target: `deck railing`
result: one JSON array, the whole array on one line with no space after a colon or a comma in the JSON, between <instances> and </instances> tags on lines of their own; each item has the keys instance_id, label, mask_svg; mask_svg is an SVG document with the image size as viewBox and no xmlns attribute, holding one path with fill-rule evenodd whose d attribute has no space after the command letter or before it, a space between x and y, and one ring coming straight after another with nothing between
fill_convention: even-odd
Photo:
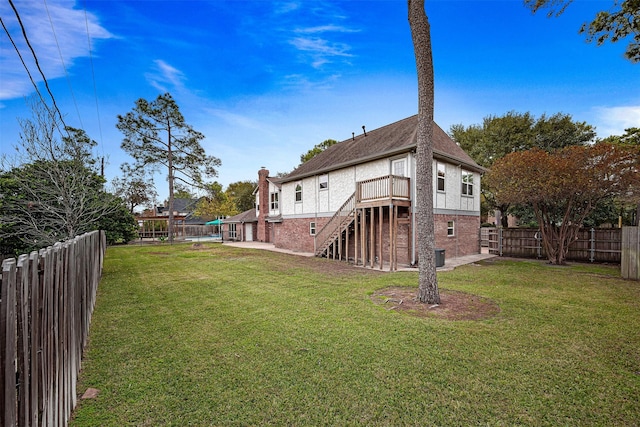
<instances>
[{"instance_id":1,"label":"deck railing","mask_svg":"<svg viewBox=\"0 0 640 427\"><path fill-rule=\"evenodd\" d=\"M410 180L406 177L391 175L385 176L358 182L356 185L356 192L338 209L334 215L315 236L316 247L315 245L316 254L321 254L343 229L353 220L354 212L357 203L389 199L396 199L410 200Z\"/></svg>"},{"instance_id":2,"label":"deck railing","mask_svg":"<svg viewBox=\"0 0 640 427\"><path fill-rule=\"evenodd\" d=\"M357 182L356 199L357 203L389 198L400 199L410 199L410 180L406 177L391 175L381 177Z\"/></svg>"}]
</instances>

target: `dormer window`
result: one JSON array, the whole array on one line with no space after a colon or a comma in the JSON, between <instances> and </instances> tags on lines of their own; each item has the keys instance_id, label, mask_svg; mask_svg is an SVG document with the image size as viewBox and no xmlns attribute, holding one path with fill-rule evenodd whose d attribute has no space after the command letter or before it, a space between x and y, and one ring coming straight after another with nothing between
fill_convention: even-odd
<instances>
[{"instance_id":1,"label":"dormer window","mask_svg":"<svg viewBox=\"0 0 640 427\"><path fill-rule=\"evenodd\" d=\"M324 174L326 175L321 175L319 178L319 188L320 190L324 190L328 189L328 175Z\"/></svg>"},{"instance_id":2,"label":"dormer window","mask_svg":"<svg viewBox=\"0 0 640 427\"><path fill-rule=\"evenodd\" d=\"M295 189L295 202L302 202L302 185L299 183L297 183Z\"/></svg>"},{"instance_id":3,"label":"dormer window","mask_svg":"<svg viewBox=\"0 0 640 427\"><path fill-rule=\"evenodd\" d=\"M463 169L462 174L462 192L461 190L462 195L469 196L473 196L473 174L472 172L464 171Z\"/></svg>"},{"instance_id":4,"label":"dormer window","mask_svg":"<svg viewBox=\"0 0 640 427\"><path fill-rule=\"evenodd\" d=\"M445 190L445 176L446 168L445 164L438 162L437 165L437 191L444 192Z\"/></svg>"}]
</instances>

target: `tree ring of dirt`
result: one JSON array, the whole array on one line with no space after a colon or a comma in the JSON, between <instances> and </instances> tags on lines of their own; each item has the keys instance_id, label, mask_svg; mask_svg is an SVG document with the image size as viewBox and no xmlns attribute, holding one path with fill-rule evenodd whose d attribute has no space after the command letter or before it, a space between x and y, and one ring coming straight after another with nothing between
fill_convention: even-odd
<instances>
[{"instance_id":1,"label":"tree ring of dirt","mask_svg":"<svg viewBox=\"0 0 640 427\"><path fill-rule=\"evenodd\" d=\"M389 287L376 291L371 297L372 301L388 310L393 310L420 317L430 317L453 321L462 320L483 320L493 317L500 312L499 306L493 301L487 298L459 291L444 289L439 289L441 304L435 305L417 302L417 289L406 287Z\"/></svg>"}]
</instances>

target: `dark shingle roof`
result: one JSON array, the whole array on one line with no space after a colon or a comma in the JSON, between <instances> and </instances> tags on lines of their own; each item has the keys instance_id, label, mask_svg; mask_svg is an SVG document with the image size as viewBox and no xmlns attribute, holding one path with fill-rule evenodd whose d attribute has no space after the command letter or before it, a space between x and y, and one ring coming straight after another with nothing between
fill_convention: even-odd
<instances>
[{"instance_id":1,"label":"dark shingle roof","mask_svg":"<svg viewBox=\"0 0 640 427\"><path fill-rule=\"evenodd\" d=\"M253 222L257 222L256 209L254 208L223 220L223 223L240 223Z\"/></svg>"},{"instance_id":2,"label":"dark shingle roof","mask_svg":"<svg viewBox=\"0 0 640 427\"><path fill-rule=\"evenodd\" d=\"M288 175L282 179L283 183L335 170L413 150L416 148L417 136L418 114L410 117L368 132L336 144L302 164ZM434 158L441 159L461 164L472 170L480 172L485 171L434 122L433 133L433 144Z\"/></svg>"}]
</instances>

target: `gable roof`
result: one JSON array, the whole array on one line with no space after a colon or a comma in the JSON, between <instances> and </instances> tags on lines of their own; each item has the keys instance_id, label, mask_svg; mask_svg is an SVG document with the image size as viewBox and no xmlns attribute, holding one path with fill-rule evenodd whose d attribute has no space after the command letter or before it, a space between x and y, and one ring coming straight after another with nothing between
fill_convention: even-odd
<instances>
[{"instance_id":1,"label":"gable roof","mask_svg":"<svg viewBox=\"0 0 640 427\"><path fill-rule=\"evenodd\" d=\"M418 114L366 133L333 145L298 167L284 178L281 182L287 182L329 172L335 170L415 150L417 143L417 136ZM434 122L433 131L433 158L463 165L469 169L478 172L485 171Z\"/></svg>"},{"instance_id":2,"label":"gable roof","mask_svg":"<svg viewBox=\"0 0 640 427\"><path fill-rule=\"evenodd\" d=\"M256 209L254 208L223 220L223 223L240 223L253 222L257 222Z\"/></svg>"}]
</instances>

